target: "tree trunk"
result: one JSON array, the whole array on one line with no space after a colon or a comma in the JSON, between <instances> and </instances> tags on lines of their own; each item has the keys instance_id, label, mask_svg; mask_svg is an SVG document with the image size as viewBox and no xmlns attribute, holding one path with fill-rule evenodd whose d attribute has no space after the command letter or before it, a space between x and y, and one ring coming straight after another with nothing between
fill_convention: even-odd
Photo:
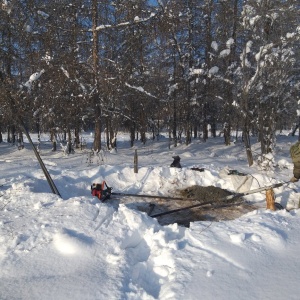
<instances>
[{"instance_id":1,"label":"tree trunk","mask_svg":"<svg viewBox=\"0 0 300 300\"><path fill-rule=\"evenodd\" d=\"M11 133L10 126L8 126L7 129L7 143L11 143Z\"/></svg>"},{"instance_id":2,"label":"tree trunk","mask_svg":"<svg viewBox=\"0 0 300 300\"><path fill-rule=\"evenodd\" d=\"M106 121L106 133L105 131L106 137L106 146L109 151L110 147L110 126L111 126L109 118L107 116Z\"/></svg>"},{"instance_id":3,"label":"tree trunk","mask_svg":"<svg viewBox=\"0 0 300 300\"><path fill-rule=\"evenodd\" d=\"M175 96L174 94L173 107L173 135L174 143L174 147L177 147L177 121L176 104Z\"/></svg>"},{"instance_id":4,"label":"tree trunk","mask_svg":"<svg viewBox=\"0 0 300 300\"><path fill-rule=\"evenodd\" d=\"M68 140L67 144L68 150L68 154L72 153L73 152L72 145L72 140L71 131L69 127L67 131L68 135Z\"/></svg>"},{"instance_id":5,"label":"tree trunk","mask_svg":"<svg viewBox=\"0 0 300 300\"><path fill-rule=\"evenodd\" d=\"M249 133L249 129L245 126L243 131L244 143L246 150L247 158L249 167L253 165L253 158L251 148L250 137Z\"/></svg>"},{"instance_id":6,"label":"tree trunk","mask_svg":"<svg viewBox=\"0 0 300 300\"><path fill-rule=\"evenodd\" d=\"M204 120L203 127L203 140L206 142L208 138L208 123L205 121Z\"/></svg>"},{"instance_id":7,"label":"tree trunk","mask_svg":"<svg viewBox=\"0 0 300 300\"><path fill-rule=\"evenodd\" d=\"M194 126L193 135L194 139L196 139L198 135L198 130L197 125Z\"/></svg>"},{"instance_id":8,"label":"tree trunk","mask_svg":"<svg viewBox=\"0 0 300 300\"><path fill-rule=\"evenodd\" d=\"M50 132L51 136L50 137L52 144L52 151L56 151L57 150L57 146L56 135L55 130L53 127Z\"/></svg>"},{"instance_id":9,"label":"tree trunk","mask_svg":"<svg viewBox=\"0 0 300 300\"><path fill-rule=\"evenodd\" d=\"M231 137L230 124L226 123L225 122L224 127L223 132L224 130L224 135L225 145L227 146L231 144Z\"/></svg>"},{"instance_id":10,"label":"tree trunk","mask_svg":"<svg viewBox=\"0 0 300 300\"><path fill-rule=\"evenodd\" d=\"M189 145L191 142L191 131L189 125L186 131L186 145Z\"/></svg>"},{"instance_id":11,"label":"tree trunk","mask_svg":"<svg viewBox=\"0 0 300 300\"><path fill-rule=\"evenodd\" d=\"M99 152L101 149L101 115L101 111L99 106L96 106L95 111L95 118L94 116L95 122L95 128L94 145L94 151Z\"/></svg>"},{"instance_id":12,"label":"tree trunk","mask_svg":"<svg viewBox=\"0 0 300 300\"><path fill-rule=\"evenodd\" d=\"M133 122L131 122L130 131L130 146L132 147L134 146L135 134L135 123Z\"/></svg>"},{"instance_id":13,"label":"tree trunk","mask_svg":"<svg viewBox=\"0 0 300 300\"><path fill-rule=\"evenodd\" d=\"M214 137L215 139L216 135L216 124L214 120L211 125L211 131L212 137Z\"/></svg>"},{"instance_id":14,"label":"tree trunk","mask_svg":"<svg viewBox=\"0 0 300 300\"><path fill-rule=\"evenodd\" d=\"M101 150L101 129L102 125L101 120L101 111L100 106L98 77L99 53L98 34L97 30L98 16L98 0L92 0L92 33L93 37L92 54L94 78L95 90L93 97L94 113L95 125L94 148L97 152Z\"/></svg>"},{"instance_id":15,"label":"tree trunk","mask_svg":"<svg viewBox=\"0 0 300 300\"><path fill-rule=\"evenodd\" d=\"M155 123L153 117L151 118L152 122L152 128L151 126L152 132L152 139L154 142L155 138L155 128L156 130L155 126L156 128Z\"/></svg>"},{"instance_id":16,"label":"tree trunk","mask_svg":"<svg viewBox=\"0 0 300 300\"><path fill-rule=\"evenodd\" d=\"M19 130L18 135L18 148L19 150L24 149L24 145L23 134L21 130Z\"/></svg>"},{"instance_id":17,"label":"tree trunk","mask_svg":"<svg viewBox=\"0 0 300 300\"><path fill-rule=\"evenodd\" d=\"M75 128L74 136L75 134L74 139L75 147L77 150L80 146L79 130L78 126L77 125Z\"/></svg>"},{"instance_id":18,"label":"tree trunk","mask_svg":"<svg viewBox=\"0 0 300 300\"><path fill-rule=\"evenodd\" d=\"M207 112L207 106L208 106L206 102L203 107L203 139L205 142L208 138L208 127Z\"/></svg>"},{"instance_id":19,"label":"tree trunk","mask_svg":"<svg viewBox=\"0 0 300 300\"><path fill-rule=\"evenodd\" d=\"M113 129L112 125L110 120L110 148L112 149L116 149L116 132L114 132L114 127Z\"/></svg>"},{"instance_id":20,"label":"tree trunk","mask_svg":"<svg viewBox=\"0 0 300 300\"><path fill-rule=\"evenodd\" d=\"M36 126L38 141L37 150L39 153L40 149L40 141L41 143L40 134L40 124L38 119L36 122Z\"/></svg>"},{"instance_id":21,"label":"tree trunk","mask_svg":"<svg viewBox=\"0 0 300 300\"><path fill-rule=\"evenodd\" d=\"M143 144L144 146L146 143L146 133L144 130L140 132L141 137L141 141Z\"/></svg>"},{"instance_id":22,"label":"tree trunk","mask_svg":"<svg viewBox=\"0 0 300 300\"><path fill-rule=\"evenodd\" d=\"M12 125L11 128L11 133L12 141L11 139L12 144L15 144L16 140L16 130L15 125Z\"/></svg>"},{"instance_id":23,"label":"tree trunk","mask_svg":"<svg viewBox=\"0 0 300 300\"><path fill-rule=\"evenodd\" d=\"M112 140L111 144L112 148L113 149L117 150L117 133L115 133Z\"/></svg>"}]
</instances>

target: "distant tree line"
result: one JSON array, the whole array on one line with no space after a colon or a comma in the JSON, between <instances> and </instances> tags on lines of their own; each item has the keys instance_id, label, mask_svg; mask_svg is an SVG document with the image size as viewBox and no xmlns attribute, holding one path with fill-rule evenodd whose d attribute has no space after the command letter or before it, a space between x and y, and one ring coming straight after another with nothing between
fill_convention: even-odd
<instances>
[{"instance_id":1,"label":"distant tree line","mask_svg":"<svg viewBox=\"0 0 300 300\"><path fill-rule=\"evenodd\" d=\"M156 0L114 0L50 0L2 0L0 10L0 133L8 132L8 139L21 138L20 121L32 130L50 132L54 144L59 131L64 132L66 139L80 143L79 134L82 129L92 128L94 132L94 150L101 150L102 135L105 135L106 147L114 149L118 130L128 130L132 147L137 137L145 144L146 134L150 129L155 139L162 128L167 129L175 147L180 140L188 144L195 138L207 140L209 127L212 135L216 137L217 125L222 124L225 144L229 145L234 130L242 130L249 164L253 161L249 136L255 134L261 144L261 153L265 154L273 150L276 130L290 126L300 118L300 76L299 72L300 42L299 0Z\"/></svg>"}]
</instances>

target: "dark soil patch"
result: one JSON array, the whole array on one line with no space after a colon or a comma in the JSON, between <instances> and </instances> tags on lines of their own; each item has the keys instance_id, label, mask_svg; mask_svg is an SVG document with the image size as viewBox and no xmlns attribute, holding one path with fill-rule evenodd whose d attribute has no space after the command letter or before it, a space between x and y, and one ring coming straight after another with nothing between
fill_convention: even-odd
<instances>
[{"instance_id":1,"label":"dark soil patch","mask_svg":"<svg viewBox=\"0 0 300 300\"><path fill-rule=\"evenodd\" d=\"M200 203L210 201L214 201L214 203L225 201L222 199L233 194L232 193L226 190L222 189L218 187L210 186L206 187L198 186L195 185L184 189L182 190L178 190L179 195L184 198L190 199L191 198L196 200L200 202Z\"/></svg>"},{"instance_id":2,"label":"dark soil patch","mask_svg":"<svg viewBox=\"0 0 300 300\"><path fill-rule=\"evenodd\" d=\"M228 200L225 198L233 194L226 190L212 186L205 187L199 186L193 186L177 191L175 197L181 197L185 199L181 200L171 200L160 207L156 205L152 215L166 211L186 207L197 204L202 204L210 201L210 204L188 209L158 217L157 218L160 224L165 225L175 223L184 226L189 227L190 222L201 221L210 221L231 220L235 219L248 212L256 209L256 207L248 204L241 198L235 198Z\"/></svg>"}]
</instances>

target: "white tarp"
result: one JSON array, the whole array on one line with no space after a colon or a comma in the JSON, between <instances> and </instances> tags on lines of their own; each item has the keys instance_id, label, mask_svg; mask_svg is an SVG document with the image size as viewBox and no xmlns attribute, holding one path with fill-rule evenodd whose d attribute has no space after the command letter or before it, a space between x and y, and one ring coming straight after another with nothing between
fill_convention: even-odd
<instances>
[{"instance_id":1,"label":"white tarp","mask_svg":"<svg viewBox=\"0 0 300 300\"><path fill-rule=\"evenodd\" d=\"M242 193L250 190L252 185L253 177L250 175L246 175L230 174L230 169L226 168L225 168L220 171L219 175L222 179L227 180L231 180L233 187L234 191L237 193Z\"/></svg>"}]
</instances>

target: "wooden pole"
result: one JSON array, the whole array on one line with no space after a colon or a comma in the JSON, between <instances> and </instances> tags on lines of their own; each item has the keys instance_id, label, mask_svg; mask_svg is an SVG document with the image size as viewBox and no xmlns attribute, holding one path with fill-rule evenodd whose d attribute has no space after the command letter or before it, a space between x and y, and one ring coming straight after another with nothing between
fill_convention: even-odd
<instances>
[{"instance_id":1,"label":"wooden pole","mask_svg":"<svg viewBox=\"0 0 300 300\"><path fill-rule=\"evenodd\" d=\"M29 133L25 126L24 121L19 118L21 126L23 129L25 134L33 149L37 159L44 174L51 189L53 193L61 197L61 196L56 186L51 177L42 160L34 144L33 143Z\"/></svg>"},{"instance_id":2,"label":"wooden pole","mask_svg":"<svg viewBox=\"0 0 300 300\"><path fill-rule=\"evenodd\" d=\"M267 209L273 210L274 211L276 210L275 203L275 195L273 189L274 188L271 188L266 190L266 195Z\"/></svg>"},{"instance_id":3,"label":"wooden pole","mask_svg":"<svg viewBox=\"0 0 300 300\"><path fill-rule=\"evenodd\" d=\"M138 160L137 149L135 149L134 160L134 173L138 173Z\"/></svg>"}]
</instances>

